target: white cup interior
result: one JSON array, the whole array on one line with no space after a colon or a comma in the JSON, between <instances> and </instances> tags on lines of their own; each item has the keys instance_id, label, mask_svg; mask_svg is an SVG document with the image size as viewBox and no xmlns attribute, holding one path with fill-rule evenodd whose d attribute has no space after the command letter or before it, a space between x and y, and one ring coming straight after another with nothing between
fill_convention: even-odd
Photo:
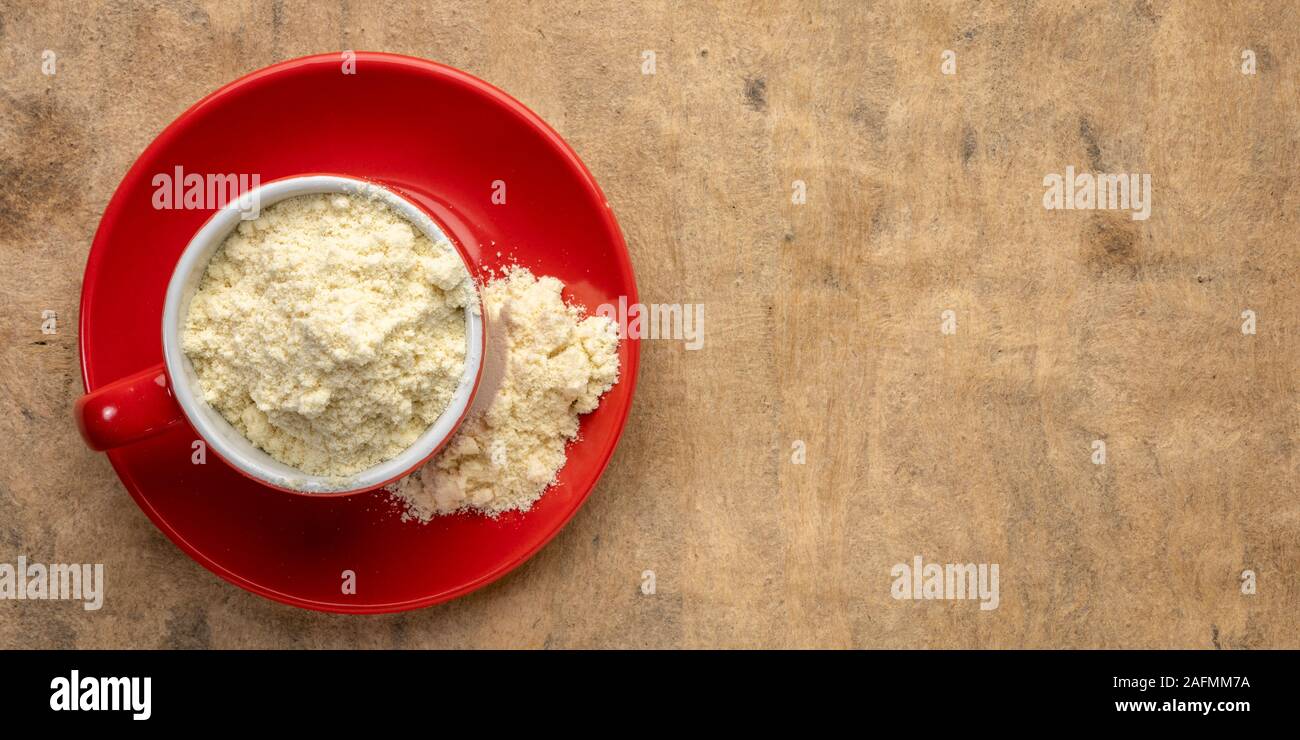
<instances>
[{"instance_id":1,"label":"white cup interior","mask_svg":"<svg viewBox=\"0 0 1300 740\"><path fill-rule=\"evenodd\" d=\"M382 200L436 242L450 239L421 208L382 186L360 180L336 176L316 175L283 179L261 185L241 201L233 202L216 213L194 236L182 254L169 283L165 299L162 329L165 361L177 401L191 424L220 457L249 475L277 487L307 493L342 493L373 488L411 471L451 435L469 407L483 364L484 330L480 305L466 308L467 342L465 368L450 403L430 428L398 456L357 473L341 477L312 475L276 460L250 442L217 411L203 400L196 372L181 347L181 331L184 327L189 305L210 260L230 232L243 220L245 206L251 201L259 211L293 196L327 193L357 194Z\"/></svg>"}]
</instances>

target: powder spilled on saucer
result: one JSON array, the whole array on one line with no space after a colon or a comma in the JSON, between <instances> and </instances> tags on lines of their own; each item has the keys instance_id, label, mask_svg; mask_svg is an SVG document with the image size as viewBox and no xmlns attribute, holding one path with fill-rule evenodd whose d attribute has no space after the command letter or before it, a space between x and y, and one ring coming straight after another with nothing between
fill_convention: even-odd
<instances>
[{"instance_id":1,"label":"powder spilled on saucer","mask_svg":"<svg viewBox=\"0 0 1300 740\"><path fill-rule=\"evenodd\" d=\"M527 511L555 481L566 460L565 445L577 437L580 415L592 412L619 377L618 327L610 318L599 316L584 317L581 309L562 301L563 283L550 276L536 277L527 268L515 267L485 284L481 294L490 324L504 334L506 362L497 392L485 409L470 416L440 454L416 472L388 488L405 509L402 519L426 522L438 515L470 510L494 517L509 510Z\"/></svg>"}]
</instances>

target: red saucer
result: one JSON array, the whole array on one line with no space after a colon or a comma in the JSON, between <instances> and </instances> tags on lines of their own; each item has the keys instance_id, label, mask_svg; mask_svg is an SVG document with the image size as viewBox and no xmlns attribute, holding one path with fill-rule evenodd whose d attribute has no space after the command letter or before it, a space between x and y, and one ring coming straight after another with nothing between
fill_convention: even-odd
<instances>
[{"instance_id":1,"label":"red saucer","mask_svg":"<svg viewBox=\"0 0 1300 740\"><path fill-rule=\"evenodd\" d=\"M342 54L319 55L280 63L233 82L194 105L157 137L130 169L105 211L91 250L83 283L80 334L83 381L89 391L162 361L161 314L165 290L177 257L212 210L155 210L153 176L181 167L187 174L257 174L263 183L286 176L322 172L366 178L395 186L433 212L484 270L515 262L567 283L566 298L590 307L638 299L629 257L615 218L593 178L567 144L535 114L499 90L460 71L421 59L358 51L353 74L345 74ZM583 422L558 481L527 514L511 513L494 520L469 514L434 519L430 524L406 523L383 491L342 498L311 499L261 487L209 454L205 465L191 463L194 432L186 423L150 440L107 453L126 489L155 524L196 561L236 586L288 604L326 611L358 613L390 612L423 607L463 595L503 576L539 550L577 512L610 459L630 409L640 355L637 340L620 342L621 380ZM343 571L356 573L356 594L343 594ZM506 203L492 202L496 180L506 183Z\"/></svg>"}]
</instances>

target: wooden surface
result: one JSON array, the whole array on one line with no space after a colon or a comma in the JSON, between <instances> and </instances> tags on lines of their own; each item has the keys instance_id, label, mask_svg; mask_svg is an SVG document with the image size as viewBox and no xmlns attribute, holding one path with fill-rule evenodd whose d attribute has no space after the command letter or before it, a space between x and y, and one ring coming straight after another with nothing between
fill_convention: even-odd
<instances>
[{"instance_id":1,"label":"wooden surface","mask_svg":"<svg viewBox=\"0 0 1300 740\"><path fill-rule=\"evenodd\" d=\"M982 2L640 4L452 3L76 3L61 8L20 0L0 8L0 337L0 561L104 562L109 590L99 613L68 602L0 602L0 647L495 646L1105 646L1300 647L1297 410L1300 12L1292 2ZM645 341L638 397L621 447L588 505L543 553L499 583L451 604L403 615L362 618L309 613L260 599L213 577L166 540L132 503L104 457L81 446L70 417L80 385L76 331L81 272L98 217L122 175L150 140L187 106L233 77L289 57L343 49L385 50L437 59L497 84L546 118L585 159L621 220L646 302L706 304L706 345L694 353L671 341ZM1107 211L1044 211L1042 178L1070 165L1082 171L1152 173L1154 206L1148 222ZM969 602L892 600L890 567L917 554L932 562L998 562L1001 607L982 612ZM58 334L41 334L41 311L58 311ZM57 75L40 73L44 49L57 52ZM1256 52L1257 74L1241 74L1242 49ZM957 74L940 73L942 51L956 51ZM1257 312L1257 334L1242 334L1242 311ZM1091 463L1093 440L1106 441L1107 464ZM792 181L807 183L807 204L792 204ZM956 312L957 334L940 333L944 310ZM1257 594L1242 594L1241 573L1256 572ZM655 75L642 74L642 51L656 51ZM806 443L806 465L791 463L794 441ZM655 594L641 592L643 571L655 571Z\"/></svg>"}]
</instances>

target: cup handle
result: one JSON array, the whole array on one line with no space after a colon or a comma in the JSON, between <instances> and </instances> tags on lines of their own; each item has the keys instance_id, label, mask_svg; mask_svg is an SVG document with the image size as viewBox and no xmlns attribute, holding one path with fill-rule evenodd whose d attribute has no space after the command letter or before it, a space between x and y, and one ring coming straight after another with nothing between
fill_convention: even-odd
<instances>
[{"instance_id":1,"label":"cup handle","mask_svg":"<svg viewBox=\"0 0 1300 740\"><path fill-rule=\"evenodd\" d=\"M183 414L174 396L163 363L116 381L81 397L75 403L75 415L79 431L90 448L101 451L122 446L157 435L181 421Z\"/></svg>"}]
</instances>

